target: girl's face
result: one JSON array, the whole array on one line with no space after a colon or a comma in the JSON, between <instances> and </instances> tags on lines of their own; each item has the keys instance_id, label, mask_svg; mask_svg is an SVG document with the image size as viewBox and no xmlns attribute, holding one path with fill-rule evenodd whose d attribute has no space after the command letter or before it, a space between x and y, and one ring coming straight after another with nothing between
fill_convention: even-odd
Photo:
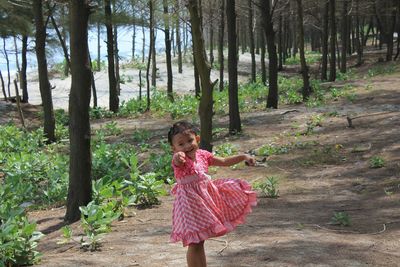
<instances>
[{"instance_id":1,"label":"girl's face","mask_svg":"<svg viewBox=\"0 0 400 267\"><path fill-rule=\"evenodd\" d=\"M184 133L179 133L172 137L172 148L174 153L181 152L185 152L186 156L194 160L197 149L199 148L198 143L200 139L200 137L191 132L188 132Z\"/></svg>"}]
</instances>

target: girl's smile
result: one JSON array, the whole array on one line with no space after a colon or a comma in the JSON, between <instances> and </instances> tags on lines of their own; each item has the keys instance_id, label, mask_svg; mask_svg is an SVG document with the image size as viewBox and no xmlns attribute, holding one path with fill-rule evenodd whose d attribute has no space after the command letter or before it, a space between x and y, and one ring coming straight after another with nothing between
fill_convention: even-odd
<instances>
[{"instance_id":1,"label":"girl's smile","mask_svg":"<svg viewBox=\"0 0 400 267\"><path fill-rule=\"evenodd\" d=\"M198 147L199 136L198 136L191 132L183 132L185 133L180 133L175 135L172 140L172 145L173 151L174 153L179 152L184 152L186 156L192 159L193 160L195 160L196 151L198 150L199 146Z\"/></svg>"}]
</instances>

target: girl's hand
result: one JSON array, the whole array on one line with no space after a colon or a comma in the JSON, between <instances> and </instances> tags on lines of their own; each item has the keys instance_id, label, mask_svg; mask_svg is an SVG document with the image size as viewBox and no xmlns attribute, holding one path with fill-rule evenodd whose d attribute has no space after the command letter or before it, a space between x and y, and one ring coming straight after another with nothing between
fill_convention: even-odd
<instances>
[{"instance_id":1,"label":"girl's hand","mask_svg":"<svg viewBox=\"0 0 400 267\"><path fill-rule=\"evenodd\" d=\"M182 152L178 152L173 155L173 162L176 166L180 166L186 162L186 157L185 153L181 151Z\"/></svg>"},{"instance_id":2,"label":"girl's hand","mask_svg":"<svg viewBox=\"0 0 400 267\"><path fill-rule=\"evenodd\" d=\"M245 160L244 160L246 165L249 166L255 166L256 160L255 162L255 158L249 155L245 154Z\"/></svg>"}]
</instances>

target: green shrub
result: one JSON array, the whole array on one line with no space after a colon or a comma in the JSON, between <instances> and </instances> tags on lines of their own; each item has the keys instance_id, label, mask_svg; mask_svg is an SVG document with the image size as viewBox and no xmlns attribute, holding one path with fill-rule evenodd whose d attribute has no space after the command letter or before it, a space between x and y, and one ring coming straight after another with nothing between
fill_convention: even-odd
<instances>
[{"instance_id":1,"label":"green shrub","mask_svg":"<svg viewBox=\"0 0 400 267\"><path fill-rule=\"evenodd\" d=\"M345 212L335 212L332 218L331 219L331 224L342 226L350 226L351 224L350 218L348 214Z\"/></svg>"},{"instance_id":2,"label":"green shrub","mask_svg":"<svg viewBox=\"0 0 400 267\"><path fill-rule=\"evenodd\" d=\"M378 156L373 156L370 160L370 165L369 163L370 168L381 168L385 166L385 161L382 157Z\"/></svg>"},{"instance_id":3,"label":"green shrub","mask_svg":"<svg viewBox=\"0 0 400 267\"><path fill-rule=\"evenodd\" d=\"M266 196L272 198L277 198L279 195L278 184L278 180L276 177L272 176L271 177L267 177L267 178L265 181L256 183L254 184L254 188L258 189Z\"/></svg>"}]
</instances>

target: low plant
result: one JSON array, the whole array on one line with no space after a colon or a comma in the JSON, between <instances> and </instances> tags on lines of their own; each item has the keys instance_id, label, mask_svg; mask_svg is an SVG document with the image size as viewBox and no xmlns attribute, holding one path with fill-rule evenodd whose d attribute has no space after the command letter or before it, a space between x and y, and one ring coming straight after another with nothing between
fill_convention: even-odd
<instances>
[{"instance_id":1,"label":"low plant","mask_svg":"<svg viewBox=\"0 0 400 267\"><path fill-rule=\"evenodd\" d=\"M255 150L255 154L258 156L268 156L276 154L283 154L288 152L290 148L289 147L288 145L281 145L281 146L273 144L266 144L260 147Z\"/></svg>"},{"instance_id":2,"label":"low plant","mask_svg":"<svg viewBox=\"0 0 400 267\"><path fill-rule=\"evenodd\" d=\"M332 218L331 219L331 224L335 225L344 226L350 226L351 224L350 216L345 212L335 212Z\"/></svg>"},{"instance_id":3,"label":"low plant","mask_svg":"<svg viewBox=\"0 0 400 267\"><path fill-rule=\"evenodd\" d=\"M370 159L369 163L369 167L372 168L381 168L385 166L385 162L384 158L383 158L379 156L374 156Z\"/></svg>"},{"instance_id":4,"label":"low plant","mask_svg":"<svg viewBox=\"0 0 400 267\"><path fill-rule=\"evenodd\" d=\"M120 213L115 211L114 208L115 204L113 200L98 206L94 201L90 202L88 205L80 207L81 215L81 225L83 229L86 236L81 238L81 247L86 250L95 251L100 247L100 242L104 235L111 230L111 223L119 217Z\"/></svg>"},{"instance_id":5,"label":"low plant","mask_svg":"<svg viewBox=\"0 0 400 267\"><path fill-rule=\"evenodd\" d=\"M215 152L214 150L215 155L221 157L225 157L233 155L237 153L237 147L234 145L230 143L224 143L215 147Z\"/></svg>"},{"instance_id":6,"label":"low plant","mask_svg":"<svg viewBox=\"0 0 400 267\"><path fill-rule=\"evenodd\" d=\"M273 198L277 198L279 195L278 185L279 183L277 178L273 176L269 176L271 177L267 177L265 181L256 183L254 184L254 188L259 189L266 197Z\"/></svg>"},{"instance_id":7,"label":"low plant","mask_svg":"<svg viewBox=\"0 0 400 267\"><path fill-rule=\"evenodd\" d=\"M166 183L171 184L173 180L173 171L171 163L172 161L172 154L170 145L166 142L162 141L160 143L160 147L162 151L163 152L154 153L154 152L150 154L149 161L150 168L153 173L155 173L157 180L161 180L165 182Z\"/></svg>"},{"instance_id":8,"label":"low plant","mask_svg":"<svg viewBox=\"0 0 400 267\"><path fill-rule=\"evenodd\" d=\"M114 114L113 112L102 107L96 107L94 108L90 108L89 113L91 119L95 119L110 118L114 116Z\"/></svg>"}]
</instances>

